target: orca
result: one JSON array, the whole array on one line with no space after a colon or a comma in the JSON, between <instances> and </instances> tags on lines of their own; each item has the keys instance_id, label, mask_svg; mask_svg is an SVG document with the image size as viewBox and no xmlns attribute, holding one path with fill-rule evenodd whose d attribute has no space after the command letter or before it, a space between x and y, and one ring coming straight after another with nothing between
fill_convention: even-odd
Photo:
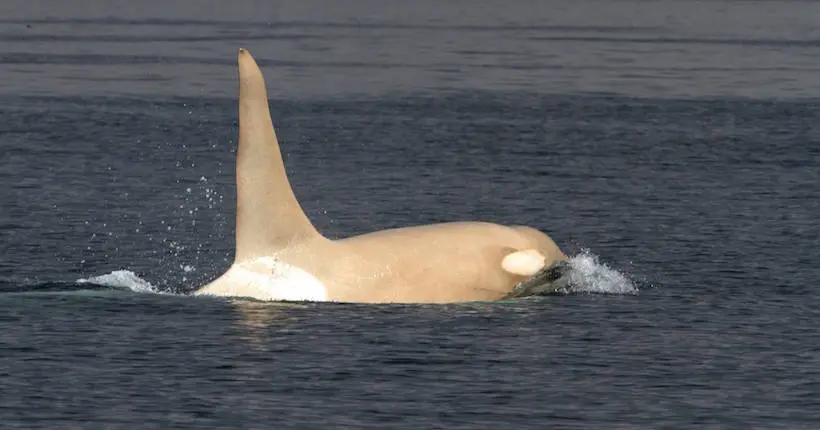
<instances>
[{"instance_id":1,"label":"orca","mask_svg":"<svg viewBox=\"0 0 820 430\"><path fill-rule=\"evenodd\" d=\"M281 301L324 301L366 303L446 303L476 301L491 301L520 296L533 288L526 284L557 265L564 268L567 257L547 234L528 226L510 226L478 221L453 222L389 229L331 241L319 233L303 211L290 185L271 118L264 75L249 51L240 48L238 55L239 83L239 135L236 159L236 191L235 260L226 272L193 294Z\"/></svg>"}]
</instances>

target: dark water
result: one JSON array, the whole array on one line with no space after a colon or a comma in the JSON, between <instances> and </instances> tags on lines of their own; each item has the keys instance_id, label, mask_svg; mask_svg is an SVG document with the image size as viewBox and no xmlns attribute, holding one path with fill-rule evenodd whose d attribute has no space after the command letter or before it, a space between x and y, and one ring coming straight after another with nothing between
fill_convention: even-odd
<instances>
[{"instance_id":1,"label":"dark water","mask_svg":"<svg viewBox=\"0 0 820 430\"><path fill-rule=\"evenodd\" d=\"M820 420L820 268L820 3L808 2L523 1L509 4L484 0L465 2L185 2L3 2L0 6L0 236L0 420L5 428L814 428ZM574 259L588 291L583 294L506 302L435 306L369 306L342 304L272 304L187 297L188 293L229 266L232 250L235 120L235 52L240 45L252 49L268 78L272 110L295 191L315 224L332 238L401 225L465 219L530 224L549 232ZM639 294L620 294L634 285Z\"/></svg>"}]
</instances>

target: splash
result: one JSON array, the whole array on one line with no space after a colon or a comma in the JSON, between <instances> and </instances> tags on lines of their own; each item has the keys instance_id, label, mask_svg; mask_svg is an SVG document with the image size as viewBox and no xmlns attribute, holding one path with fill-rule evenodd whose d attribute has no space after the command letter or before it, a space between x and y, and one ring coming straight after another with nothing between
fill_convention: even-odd
<instances>
[{"instance_id":1,"label":"splash","mask_svg":"<svg viewBox=\"0 0 820 430\"><path fill-rule=\"evenodd\" d=\"M570 265L570 290L574 293L624 294L636 294L638 289L633 282L620 272L600 262L598 256L593 254L588 250L583 250L582 252L572 257L568 260Z\"/></svg>"},{"instance_id":2,"label":"splash","mask_svg":"<svg viewBox=\"0 0 820 430\"><path fill-rule=\"evenodd\" d=\"M93 277L86 279L79 279L75 282L79 284L91 284L110 287L128 289L134 292L139 293L166 294L165 292L161 291L150 283L144 280L131 271L125 270L118 270L107 274Z\"/></svg>"},{"instance_id":3,"label":"splash","mask_svg":"<svg viewBox=\"0 0 820 430\"><path fill-rule=\"evenodd\" d=\"M163 283L185 285L192 284L204 284L207 273L201 271L202 265L214 270L213 255L213 242L224 240L224 231L232 225L227 222L224 212L214 211L223 205L224 197L206 176L200 176L195 183L178 179L176 183L189 185L177 196L181 202L175 206L172 219L160 221L166 233L160 241L163 246L158 248L158 252L165 253L161 257L165 271ZM191 244L190 238L207 236L207 240ZM226 262L231 255L226 252L221 258ZM200 223L203 219L207 219L207 224ZM208 226L203 235L203 225Z\"/></svg>"}]
</instances>

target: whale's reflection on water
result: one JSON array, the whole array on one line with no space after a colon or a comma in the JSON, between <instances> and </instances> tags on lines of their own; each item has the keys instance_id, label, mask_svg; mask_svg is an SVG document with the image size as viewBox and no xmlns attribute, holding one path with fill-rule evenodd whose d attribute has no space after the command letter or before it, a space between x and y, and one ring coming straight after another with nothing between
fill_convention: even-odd
<instances>
[{"instance_id":1,"label":"whale's reflection on water","mask_svg":"<svg viewBox=\"0 0 820 430\"><path fill-rule=\"evenodd\" d=\"M308 305L296 302L280 302L272 301L266 302L242 298L231 298L228 302L233 311L232 321L234 336L254 349L272 353L277 348L283 346L275 339L280 336L287 336L299 323L298 311L307 307Z\"/></svg>"}]
</instances>

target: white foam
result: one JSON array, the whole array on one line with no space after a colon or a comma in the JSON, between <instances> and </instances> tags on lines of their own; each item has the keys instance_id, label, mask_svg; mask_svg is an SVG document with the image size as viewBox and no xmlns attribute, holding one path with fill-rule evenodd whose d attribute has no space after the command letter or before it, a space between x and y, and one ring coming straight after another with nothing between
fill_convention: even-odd
<instances>
[{"instance_id":1,"label":"white foam","mask_svg":"<svg viewBox=\"0 0 820 430\"><path fill-rule=\"evenodd\" d=\"M618 271L611 268L603 263L599 262L598 257L587 250L585 250L580 253L572 257L568 261L571 269L569 273L572 292L582 292L612 294L634 294L638 292L638 289L631 280Z\"/></svg>"},{"instance_id":2,"label":"white foam","mask_svg":"<svg viewBox=\"0 0 820 430\"><path fill-rule=\"evenodd\" d=\"M144 280L131 271L125 270L117 270L107 274L93 277L86 279L79 279L75 282L82 284L86 283L111 287L128 289L134 292L142 293L164 294L149 282Z\"/></svg>"}]
</instances>

